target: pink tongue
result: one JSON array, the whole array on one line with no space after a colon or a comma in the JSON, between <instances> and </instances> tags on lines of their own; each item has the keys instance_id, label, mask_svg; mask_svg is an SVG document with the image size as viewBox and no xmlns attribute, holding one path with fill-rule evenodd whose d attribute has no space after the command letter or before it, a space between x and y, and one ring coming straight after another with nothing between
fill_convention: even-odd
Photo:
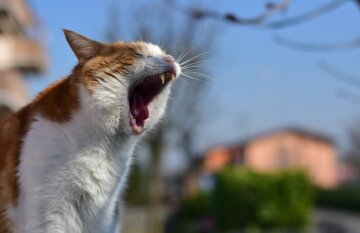
<instances>
[{"instance_id":1,"label":"pink tongue","mask_svg":"<svg viewBox=\"0 0 360 233\"><path fill-rule=\"evenodd\" d=\"M137 124L143 126L144 122L149 116L149 111L146 104L145 105L144 100L141 95L139 95L135 93L133 93L130 98L130 107L131 113L134 119L136 119Z\"/></svg>"}]
</instances>

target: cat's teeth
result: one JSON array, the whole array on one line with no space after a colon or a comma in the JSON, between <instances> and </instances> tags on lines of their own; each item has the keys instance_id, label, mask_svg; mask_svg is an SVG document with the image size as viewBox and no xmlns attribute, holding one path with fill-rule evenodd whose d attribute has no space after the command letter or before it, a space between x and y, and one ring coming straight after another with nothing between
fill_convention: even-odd
<instances>
[{"instance_id":1,"label":"cat's teeth","mask_svg":"<svg viewBox=\"0 0 360 233\"><path fill-rule=\"evenodd\" d=\"M175 82L176 78L175 74L172 74L171 79L173 83Z\"/></svg>"},{"instance_id":2,"label":"cat's teeth","mask_svg":"<svg viewBox=\"0 0 360 233\"><path fill-rule=\"evenodd\" d=\"M165 82L165 78L164 74L161 74L160 77L162 84L166 83Z\"/></svg>"}]
</instances>

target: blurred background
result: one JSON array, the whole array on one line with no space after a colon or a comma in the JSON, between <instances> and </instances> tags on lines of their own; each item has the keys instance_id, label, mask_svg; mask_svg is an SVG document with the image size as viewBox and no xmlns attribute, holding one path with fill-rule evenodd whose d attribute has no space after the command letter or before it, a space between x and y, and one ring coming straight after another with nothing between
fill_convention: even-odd
<instances>
[{"instance_id":1,"label":"blurred background","mask_svg":"<svg viewBox=\"0 0 360 233\"><path fill-rule=\"evenodd\" d=\"M69 74L76 60L64 38L61 28L73 30L90 38L103 42L142 40L157 43L177 58L183 69L183 74L174 87L167 114L159 129L153 132L136 150L136 160L125 195L127 210L124 216L124 233L178 233L297 232L332 233L360 233L360 53L359 0L320 0L304 1L281 0L225 1L207 0L198 1L182 0L124 0L82 1L0 0L0 119L21 108L50 83Z\"/></svg>"}]
</instances>

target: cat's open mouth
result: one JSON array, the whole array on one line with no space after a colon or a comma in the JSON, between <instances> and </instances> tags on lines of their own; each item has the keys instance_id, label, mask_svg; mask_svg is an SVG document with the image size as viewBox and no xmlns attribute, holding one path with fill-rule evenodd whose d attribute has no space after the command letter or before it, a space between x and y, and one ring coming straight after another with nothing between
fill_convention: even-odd
<instances>
[{"instance_id":1,"label":"cat's open mouth","mask_svg":"<svg viewBox=\"0 0 360 233\"><path fill-rule=\"evenodd\" d=\"M129 96L130 114L130 125L132 129L135 134L140 134L143 130L145 121L149 116L148 104L159 94L170 81L174 81L176 77L175 72L166 72L152 76L148 76L143 79L140 83L135 84Z\"/></svg>"}]
</instances>

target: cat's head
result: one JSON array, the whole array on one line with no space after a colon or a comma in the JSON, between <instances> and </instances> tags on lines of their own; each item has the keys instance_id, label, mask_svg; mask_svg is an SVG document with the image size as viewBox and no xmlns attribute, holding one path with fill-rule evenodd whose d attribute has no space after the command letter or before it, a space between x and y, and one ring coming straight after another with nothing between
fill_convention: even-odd
<instances>
[{"instance_id":1,"label":"cat's head","mask_svg":"<svg viewBox=\"0 0 360 233\"><path fill-rule=\"evenodd\" d=\"M106 115L108 120L114 122L122 133L129 134L140 134L157 123L164 113L166 105L170 92L170 87L175 79L180 75L181 69L172 56L167 54L157 46L149 43L141 42L118 42L111 44L105 44L91 40L74 32L68 30L64 30L67 41L77 57L79 63L74 71L74 76L78 78L83 90L88 97L91 107L96 109L102 114Z\"/></svg>"}]
</instances>

